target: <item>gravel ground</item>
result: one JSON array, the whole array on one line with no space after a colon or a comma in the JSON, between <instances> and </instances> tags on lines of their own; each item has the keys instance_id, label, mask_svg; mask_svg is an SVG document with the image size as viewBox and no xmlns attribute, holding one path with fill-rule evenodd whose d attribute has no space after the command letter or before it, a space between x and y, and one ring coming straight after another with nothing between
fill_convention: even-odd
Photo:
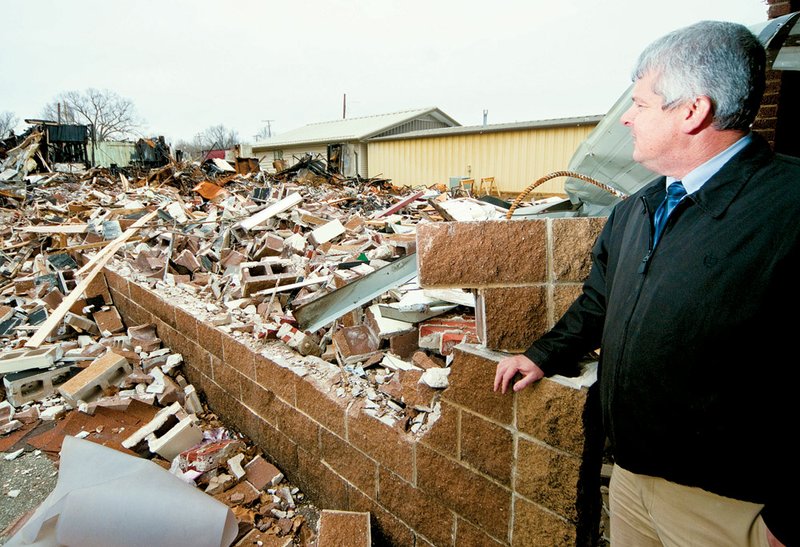
<instances>
[{"instance_id":1,"label":"gravel ground","mask_svg":"<svg viewBox=\"0 0 800 547\"><path fill-rule=\"evenodd\" d=\"M58 472L54 463L40 451L27 451L10 462L5 459L6 453L0 453L0 545L4 544L10 538L3 533L6 527L30 510L38 506L53 490L57 481ZM16 497L11 497L16 490L20 491Z\"/></svg>"}]
</instances>

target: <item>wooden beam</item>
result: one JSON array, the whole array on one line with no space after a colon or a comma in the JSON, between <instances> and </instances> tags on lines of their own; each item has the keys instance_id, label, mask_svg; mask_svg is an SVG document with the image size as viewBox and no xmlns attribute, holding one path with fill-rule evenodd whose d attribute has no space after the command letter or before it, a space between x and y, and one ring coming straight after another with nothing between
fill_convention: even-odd
<instances>
[{"instance_id":1,"label":"wooden beam","mask_svg":"<svg viewBox=\"0 0 800 547\"><path fill-rule=\"evenodd\" d=\"M79 275L88 269L93 268L81 281L62 301L59 305L26 343L25 347L38 348L63 319L66 314L72 306L82 295L93 280L119 248L145 224L158 213L158 208L139 219L127 230L103 249L81 269L76 273Z\"/></svg>"}]
</instances>

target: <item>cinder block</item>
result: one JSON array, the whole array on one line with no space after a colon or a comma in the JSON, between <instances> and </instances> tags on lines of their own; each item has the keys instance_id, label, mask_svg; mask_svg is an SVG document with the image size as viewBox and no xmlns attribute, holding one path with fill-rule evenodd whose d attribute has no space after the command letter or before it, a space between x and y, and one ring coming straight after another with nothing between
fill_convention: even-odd
<instances>
[{"instance_id":1,"label":"cinder block","mask_svg":"<svg viewBox=\"0 0 800 547\"><path fill-rule=\"evenodd\" d=\"M78 373L79 369L67 364L47 370L37 370L6 374L3 379L7 400L17 407L21 406L28 402L43 399L55 392L58 387Z\"/></svg>"},{"instance_id":2,"label":"cinder block","mask_svg":"<svg viewBox=\"0 0 800 547\"><path fill-rule=\"evenodd\" d=\"M24 349L8 351L0 354L0 374L4 374L34 369L50 368L55 362L62 358L63 354L62 347L56 343L56 345L46 346L33 349Z\"/></svg>"},{"instance_id":3,"label":"cinder block","mask_svg":"<svg viewBox=\"0 0 800 547\"><path fill-rule=\"evenodd\" d=\"M274 257L270 257L259 262L244 262L239 265L242 279L243 295L247 297L258 291L282 285L288 285L297 282L300 273L296 271L291 260Z\"/></svg>"},{"instance_id":4,"label":"cinder block","mask_svg":"<svg viewBox=\"0 0 800 547\"><path fill-rule=\"evenodd\" d=\"M331 510L323 510L320 516L317 547L340 547L344 545L355 547L370 547L372 543L370 520L370 512L355 512Z\"/></svg>"},{"instance_id":5,"label":"cinder block","mask_svg":"<svg viewBox=\"0 0 800 547\"><path fill-rule=\"evenodd\" d=\"M487 417L505 425L511 425L513 418L513 397L506 394L495 393L492 389L497 363L506 355L484 349L474 345L462 344L454 349L453 360L450 366L449 387L442 394L443 399L464 407L476 413Z\"/></svg>"},{"instance_id":6,"label":"cinder block","mask_svg":"<svg viewBox=\"0 0 800 547\"><path fill-rule=\"evenodd\" d=\"M598 236L606 223L606 217L582 217L580 218L566 218L552 219L552 248L554 281L559 282L583 282L588 276L591 266L591 251Z\"/></svg>"},{"instance_id":7,"label":"cinder block","mask_svg":"<svg viewBox=\"0 0 800 547\"><path fill-rule=\"evenodd\" d=\"M94 361L85 369L59 387L58 391L73 407L77 407L79 401L89 402L101 396L104 390L113 385L117 385L123 381L127 374L131 373L131 367L126 358L110 351Z\"/></svg>"},{"instance_id":8,"label":"cinder block","mask_svg":"<svg viewBox=\"0 0 800 547\"><path fill-rule=\"evenodd\" d=\"M526 220L519 221L442 222L420 223L417 227L417 251L420 286L427 288L445 287L466 288L476 288L510 286L522 286L547 282L546 220Z\"/></svg>"},{"instance_id":9,"label":"cinder block","mask_svg":"<svg viewBox=\"0 0 800 547\"><path fill-rule=\"evenodd\" d=\"M496 288L479 289L476 304L476 318L478 338L487 348L512 352L521 352L527 349L531 343L549 330L549 317L547 311L547 288L543 285L528 287Z\"/></svg>"},{"instance_id":10,"label":"cinder block","mask_svg":"<svg viewBox=\"0 0 800 547\"><path fill-rule=\"evenodd\" d=\"M511 487L511 474L512 470L514 441L511 431L465 411L462 415L461 428L461 460L466 462L475 468L494 478L506 486Z\"/></svg>"},{"instance_id":11,"label":"cinder block","mask_svg":"<svg viewBox=\"0 0 800 547\"><path fill-rule=\"evenodd\" d=\"M177 402L169 406L161 409L156 414L149 422L141 427L121 443L123 447L130 449L136 446L141 442L145 440L147 436L157 431L165 425L170 420L174 423L188 416Z\"/></svg>"},{"instance_id":12,"label":"cinder block","mask_svg":"<svg viewBox=\"0 0 800 547\"><path fill-rule=\"evenodd\" d=\"M516 497L514 505L515 510L512 547L525 547L533 545L578 545L591 544L594 542L585 537L586 543L579 541L575 525L564 519L520 497Z\"/></svg>"},{"instance_id":13,"label":"cinder block","mask_svg":"<svg viewBox=\"0 0 800 547\"><path fill-rule=\"evenodd\" d=\"M599 427L599 423L591 424L591 409L587 408L588 390L575 388L563 385L548 378L545 378L517 394L516 423L519 431L543 441L557 448L578 456L583 456L587 434L586 427Z\"/></svg>"},{"instance_id":14,"label":"cinder block","mask_svg":"<svg viewBox=\"0 0 800 547\"><path fill-rule=\"evenodd\" d=\"M518 446L515 490L529 499L547 508L568 520L575 522L578 518L579 483L581 458L561 452L542 444L519 439Z\"/></svg>"},{"instance_id":15,"label":"cinder block","mask_svg":"<svg viewBox=\"0 0 800 547\"><path fill-rule=\"evenodd\" d=\"M155 432L151 433L147 439L150 452L158 454L170 462L179 454L184 451L189 449L198 444L203 440L203 432L197 425L195 416L191 415L185 417L161 436L156 436Z\"/></svg>"}]
</instances>

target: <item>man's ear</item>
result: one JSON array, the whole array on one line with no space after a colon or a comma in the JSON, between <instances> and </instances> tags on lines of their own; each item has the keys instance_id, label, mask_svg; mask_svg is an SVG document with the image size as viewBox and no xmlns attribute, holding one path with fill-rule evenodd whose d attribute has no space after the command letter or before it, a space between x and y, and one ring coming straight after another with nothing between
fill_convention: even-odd
<instances>
[{"instance_id":1,"label":"man's ear","mask_svg":"<svg viewBox=\"0 0 800 547\"><path fill-rule=\"evenodd\" d=\"M688 134L693 134L711 125L713 121L713 105L709 96L698 96L692 101L688 101L683 105L684 111L684 116L682 124L684 131Z\"/></svg>"}]
</instances>

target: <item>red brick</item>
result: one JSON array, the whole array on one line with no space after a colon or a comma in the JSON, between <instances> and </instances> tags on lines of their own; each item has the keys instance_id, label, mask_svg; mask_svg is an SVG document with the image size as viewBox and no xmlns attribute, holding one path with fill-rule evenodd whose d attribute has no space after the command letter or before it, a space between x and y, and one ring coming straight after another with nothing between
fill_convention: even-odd
<instances>
[{"instance_id":1,"label":"red brick","mask_svg":"<svg viewBox=\"0 0 800 547\"><path fill-rule=\"evenodd\" d=\"M320 437L321 443L322 461L340 475L370 497L376 497L377 471L378 466L375 462L351 446L344 440L322 429Z\"/></svg>"},{"instance_id":2,"label":"red brick","mask_svg":"<svg viewBox=\"0 0 800 547\"><path fill-rule=\"evenodd\" d=\"M546 255L546 225L544 220L420 223L417 228L417 248L420 285L424 287L451 287L472 288L527 285L547 282Z\"/></svg>"},{"instance_id":3,"label":"red brick","mask_svg":"<svg viewBox=\"0 0 800 547\"><path fill-rule=\"evenodd\" d=\"M412 529L426 537L433 545L452 545L454 518L452 512L447 508L438 503L437 498L426 494L399 477L381 467L379 475L379 486L378 501L393 514L409 525Z\"/></svg>"},{"instance_id":4,"label":"red brick","mask_svg":"<svg viewBox=\"0 0 800 547\"><path fill-rule=\"evenodd\" d=\"M463 465L434 452L423 446L417 446L417 486L428 494L435 497L462 516L474 522L491 535L498 537L505 537L509 524L511 508L511 492L485 478Z\"/></svg>"},{"instance_id":5,"label":"red brick","mask_svg":"<svg viewBox=\"0 0 800 547\"><path fill-rule=\"evenodd\" d=\"M395 427L391 427L375 418L362 412L360 405L355 405L347 412L348 441L384 466L407 480L413 480L414 448L415 444L404 431L399 428L399 424Z\"/></svg>"},{"instance_id":6,"label":"red brick","mask_svg":"<svg viewBox=\"0 0 800 547\"><path fill-rule=\"evenodd\" d=\"M481 351L475 346L461 345L454 350L454 356L449 377L449 387L441 394L444 400L460 405L476 413L490 418L502 424L510 425L513 418L513 396L493 391L494 378L497 363L502 356L486 351Z\"/></svg>"},{"instance_id":7,"label":"red brick","mask_svg":"<svg viewBox=\"0 0 800 547\"><path fill-rule=\"evenodd\" d=\"M511 476L513 457L513 435L506 429L464 411L461 416L461 459L477 469L494 478L506 486L511 487Z\"/></svg>"}]
</instances>

